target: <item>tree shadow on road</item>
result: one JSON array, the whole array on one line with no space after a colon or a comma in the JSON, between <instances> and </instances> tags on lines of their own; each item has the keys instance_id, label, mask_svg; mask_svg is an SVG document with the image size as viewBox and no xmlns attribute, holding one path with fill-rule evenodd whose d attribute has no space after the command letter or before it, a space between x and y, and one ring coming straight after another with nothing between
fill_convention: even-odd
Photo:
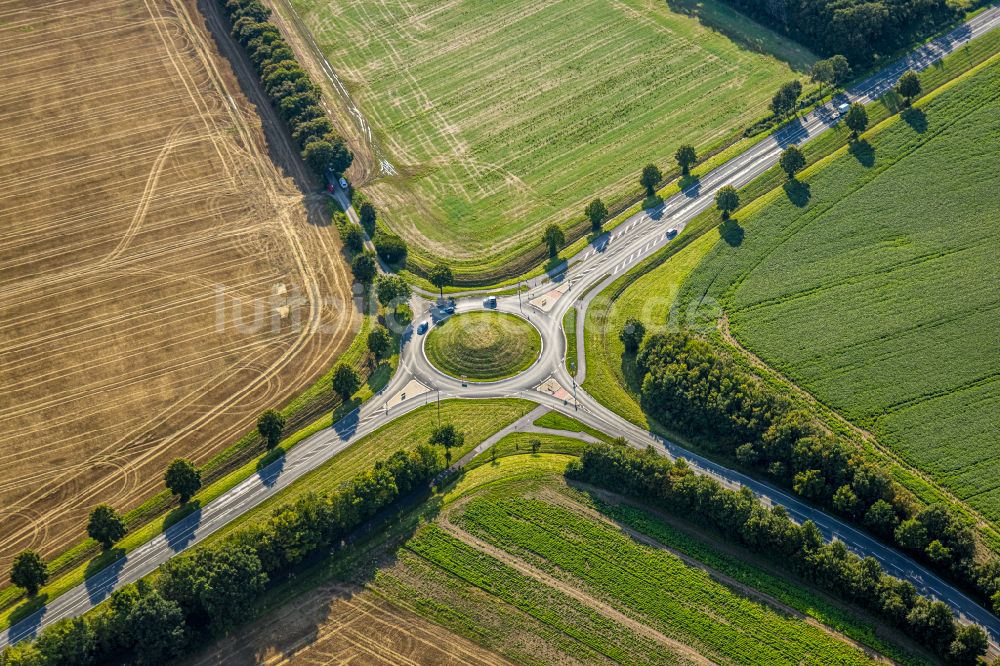
<instances>
[{"instance_id":1,"label":"tree shadow on road","mask_svg":"<svg viewBox=\"0 0 1000 666\"><path fill-rule=\"evenodd\" d=\"M272 487L277 481L283 471L285 463L285 449L278 447L269 452L258 461L256 468L259 479L266 487Z\"/></svg>"},{"instance_id":2,"label":"tree shadow on road","mask_svg":"<svg viewBox=\"0 0 1000 666\"><path fill-rule=\"evenodd\" d=\"M359 425L360 412L358 408L360 407L360 400L356 398L338 408L334 415L333 429L342 439L347 440L353 437ZM336 417L341 414L344 415L339 418ZM350 410L346 414L344 410Z\"/></svg>"},{"instance_id":3,"label":"tree shadow on road","mask_svg":"<svg viewBox=\"0 0 1000 666\"><path fill-rule=\"evenodd\" d=\"M45 607L48 597L48 593L42 593L32 597L28 598L20 605L13 610L8 617L8 621L11 628L13 628L20 622L25 622L24 626L16 626L18 635L24 635L28 637L34 636L40 626L43 614L34 615L36 612Z\"/></svg>"},{"instance_id":4,"label":"tree shadow on road","mask_svg":"<svg viewBox=\"0 0 1000 666\"><path fill-rule=\"evenodd\" d=\"M163 529L167 529L189 515L197 511L201 508L201 499L196 499L174 509L164 517L163 524Z\"/></svg>"},{"instance_id":5,"label":"tree shadow on road","mask_svg":"<svg viewBox=\"0 0 1000 666\"><path fill-rule=\"evenodd\" d=\"M565 259L557 256L549 259L543 267L544 270L551 280L561 279L568 265Z\"/></svg>"},{"instance_id":6,"label":"tree shadow on road","mask_svg":"<svg viewBox=\"0 0 1000 666\"><path fill-rule=\"evenodd\" d=\"M124 548L116 547L103 552L88 563L84 573L86 590L91 603L97 604L111 594L118 580L120 572L124 566L126 553Z\"/></svg>"},{"instance_id":7,"label":"tree shadow on road","mask_svg":"<svg viewBox=\"0 0 1000 666\"><path fill-rule=\"evenodd\" d=\"M695 198L699 196L701 191L700 184L700 177L694 174L690 174L682 177L678 182L678 185L682 193L689 198Z\"/></svg>"},{"instance_id":8,"label":"tree shadow on road","mask_svg":"<svg viewBox=\"0 0 1000 666\"><path fill-rule=\"evenodd\" d=\"M172 525L164 530L164 536L168 545L174 553L179 552L189 546L194 539L196 530L200 524L202 516L202 512L200 501L198 501L194 510L189 513Z\"/></svg>"}]
</instances>

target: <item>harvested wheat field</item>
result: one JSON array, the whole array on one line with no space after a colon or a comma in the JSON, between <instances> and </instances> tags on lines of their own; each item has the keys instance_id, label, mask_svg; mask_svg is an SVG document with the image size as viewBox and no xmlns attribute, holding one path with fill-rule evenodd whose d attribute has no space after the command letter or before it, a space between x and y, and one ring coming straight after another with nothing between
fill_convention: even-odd
<instances>
[{"instance_id":1,"label":"harvested wheat field","mask_svg":"<svg viewBox=\"0 0 1000 666\"><path fill-rule=\"evenodd\" d=\"M333 664L417 664L495 666L509 663L504 659L451 632L408 611L398 608L370 592L327 586L295 599L270 615L222 640L190 663L199 666L214 664L320 665Z\"/></svg>"},{"instance_id":2,"label":"harvested wheat field","mask_svg":"<svg viewBox=\"0 0 1000 666\"><path fill-rule=\"evenodd\" d=\"M304 196L294 181L304 174L274 130L266 141L261 119L241 91L229 60L223 59L195 0L9 0L0 5L3 83L0 99L0 386L0 569L5 570L16 551L32 546L48 557L83 535L87 511L101 501L125 511L162 487L163 468L178 455L202 462L250 428L259 410L283 402L326 370L361 322L350 300L350 281L333 228L321 224L322 197ZM236 299L242 299L242 320L237 319Z\"/></svg>"}]
</instances>

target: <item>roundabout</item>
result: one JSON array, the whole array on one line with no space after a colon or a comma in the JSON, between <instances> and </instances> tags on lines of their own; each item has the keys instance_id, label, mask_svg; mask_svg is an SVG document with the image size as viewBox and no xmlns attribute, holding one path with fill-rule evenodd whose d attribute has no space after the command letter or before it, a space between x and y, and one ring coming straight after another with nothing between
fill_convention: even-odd
<instances>
[{"instance_id":1,"label":"roundabout","mask_svg":"<svg viewBox=\"0 0 1000 666\"><path fill-rule=\"evenodd\" d=\"M443 320L429 331L424 342L424 352L429 363L437 370L451 377L472 382L495 382L515 376L532 366L539 357L542 349L541 334L525 319L510 313L487 310L460 313Z\"/></svg>"}]
</instances>

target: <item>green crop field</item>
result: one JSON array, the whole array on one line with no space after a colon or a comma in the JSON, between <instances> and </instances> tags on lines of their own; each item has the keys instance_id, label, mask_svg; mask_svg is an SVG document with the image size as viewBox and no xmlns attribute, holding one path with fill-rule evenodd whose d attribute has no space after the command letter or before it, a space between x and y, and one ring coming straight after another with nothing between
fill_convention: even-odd
<instances>
[{"instance_id":1,"label":"green crop field","mask_svg":"<svg viewBox=\"0 0 1000 666\"><path fill-rule=\"evenodd\" d=\"M675 252L647 270L641 266L625 275L595 297L586 313L584 338L587 370L584 388L601 402L636 424L660 430L659 424L649 421L639 404L639 390L628 358L623 364L623 347L618 335L628 317L638 317L649 331L661 330L668 324L703 330L703 326L714 327L719 313L717 303L711 300L695 303L701 307L689 309L694 293L690 290L683 307L674 308L680 288L694 269L711 250L724 229L712 230L719 220L718 211L710 208L688 223L677 242L691 241L676 252L669 245L666 252ZM994 31L945 57L939 64L919 74L924 90L931 91L962 75L992 57L1000 48L1000 31ZM746 204L759 198L779 194L786 175L776 166L741 189L741 200ZM803 150L810 163L823 159L848 142L849 130L839 126L803 146ZM867 106L872 127L898 112L900 100L897 95L890 95ZM919 487L909 487L921 496L927 488L922 482Z\"/></svg>"},{"instance_id":2,"label":"green crop field","mask_svg":"<svg viewBox=\"0 0 1000 666\"><path fill-rule=\"evenodd\" d=\"M704 569L688 564L650 539L640 540L627 533L594 502L564 484L560 472L570 457L546 454L509 456L473 469L446 497L439 516L409 539L390 567L380 570L370 587L379 595L470 638L514 661L534 663L670 663L871 664L871 659L836 632L819 627L784 607L780 609L715 581ZM785 584L782 595L797 598L793 584ZM860 628L855 631L862 641L871 635ZM640 527L653 533L649 523Z\"/></svg>"},{"instance_id":3,"label":"green crop field","mask_svg":"<svg viewBox=\"0 0 1000 666\"><path fill-rule=\"evenodd\" d=\"M1000 275L995 253L1000 232L1000 192L996 177L996 158L1000 150L1000 68L993 64L957 82L873 137L870 144L839 155L804 177L809 199L796 205L784 196L739 223L744 229L741 244L717 242L705 261L690 275L682 291L681 303L713 298L723 304L737 340L829 406L861 426L995 523L1000 522L1000 454L996 447L1000 425Z\"/></svg>"},{"instance_id":4,"label":"green crop field","mask_svg":"<svg viewBox=\"0 0 1000 666\"><path fill-rule=\"evenodd\" d=\"M536 240L543 224L580 216L584 202L599 194L611 200L639 190L636 180L643 165L651 161L667 167L678 144L691 142L701 149L713 147L764 114L775 87L808 68L814 57L800 47L708 0L703 3L633 1L458 0L445 5L431 0L389 4L362 0L294 0L293 4L371 124L374 136L399 174L366 185L365 191L379 206L384 220L423 251L478 263Z\"/></svg>"},{"instance_id":5,"label":"green crop field","mask_svg":"<svg viewBox=\"0 0 1000 666\"><path fill-rule=\"evenodd\" d=\"M541 351L541 335L531 324L518 316L494 311L477 311L449 317L430 330L425 341L425 351L428 359L435 367L449 375L474 381L493 381L512 376L528 368L534 363Z\"/></svg>"}]
</instances>

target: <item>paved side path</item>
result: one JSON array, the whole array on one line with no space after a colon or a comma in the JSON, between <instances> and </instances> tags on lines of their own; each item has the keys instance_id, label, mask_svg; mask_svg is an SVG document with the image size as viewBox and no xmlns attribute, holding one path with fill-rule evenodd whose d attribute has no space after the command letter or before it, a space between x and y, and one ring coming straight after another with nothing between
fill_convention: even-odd
<instances>
[{"instance_id":1,"label":"paved side path","mask_svg":"<svg viewBox=\"0 0 1000 666\"><path fill-rule=\"evenodd\" d=\"M456 462L452 464L451 469L456 470L464 466L477 456L498 442L510 433L526 431L533 427L533 422L542 416L550 410L546 407L539 405L529 413L490 436L480 444L466 454Z\"/></svg>"}]
</instances>

